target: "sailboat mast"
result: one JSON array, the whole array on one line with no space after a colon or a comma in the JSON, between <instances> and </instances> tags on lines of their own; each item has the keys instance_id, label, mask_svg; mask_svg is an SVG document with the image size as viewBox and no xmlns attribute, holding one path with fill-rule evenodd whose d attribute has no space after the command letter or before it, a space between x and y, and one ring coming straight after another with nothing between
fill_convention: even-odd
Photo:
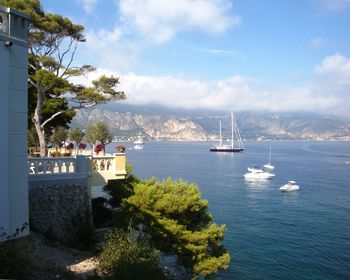
<instances>
[{"instance_id":1,"label":"sailboat mast","mask_svg":"<svg viewBox=\"0 0 350 280\"><path fill-rule=\"evenodd\" d=\"M221 121L219 121L219 126L220 140L220 146L222 146L222 134Z\"/></svg>"},{"instance_id":2,"label":"sailboat mast","mask_svg":"<svg viewBox=\"0 0 350 280\"><path fill-rule=\"evenodd\" d=\"M239 148L244 148L240 133L238 129L237 123L233 114L233 113L232 111L233 120L234 124L235 134L237 138Z\"/></svg>"},{"instance_id":3,"label":"sailboat mast","mask_svg":"<svg viewBox=\"0 0 350 280\"><path fill-rule=\"evenodd\" d=\"M233 119L233 112L231 112L231 147L233 150L234 144L234 130L233 132L234 127L232 126L234 126Z\"/></svg>"}]
</instances>

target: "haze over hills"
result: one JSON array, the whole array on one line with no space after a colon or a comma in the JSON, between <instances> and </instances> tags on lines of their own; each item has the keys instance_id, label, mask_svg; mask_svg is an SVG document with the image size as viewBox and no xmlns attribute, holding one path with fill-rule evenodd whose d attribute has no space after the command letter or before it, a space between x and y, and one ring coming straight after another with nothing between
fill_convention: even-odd
<instances>
[{"instance_id":1,"label":"haze over hills","mask_svg":"<svg viewBox=\"0 0 350 280\"><path fill-rule=\"evenodd\" d=\"M219 130L219 120L222 120L222 125L224 138L230 138L230 112L218 111L191 110L168 108L156 105L141 106L124 104L120 103L107 104L93 109L87 109L78 111L72 122L71 126L74 127L84 128L89 121L93 122L102 120L108 123L112 133L121 139L128 139L136 135L140 132L149 139L159 140L182 141L199 141L214 140L218 138ZM350 140L350 121L341 119L335 116L325 115L310 113L298 113L294 112L286 113L237 112L235 116L243 139L256 140L266 140L270 139L283 140Z\"/></svg>"}]
</instances>

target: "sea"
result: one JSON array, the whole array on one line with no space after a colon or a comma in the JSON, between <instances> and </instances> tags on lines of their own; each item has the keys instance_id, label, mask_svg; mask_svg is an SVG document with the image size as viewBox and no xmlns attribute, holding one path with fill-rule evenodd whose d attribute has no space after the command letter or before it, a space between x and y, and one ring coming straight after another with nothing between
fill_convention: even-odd
<instances>
[{"instance_id":1,"label":"sea","mask_svg":"<svg viewBox=\"0 0 350 280\"><path fill-rule=\"evenodd\" d=\"M133 174L144 179L152 177L182 179L199 186L203 198L209 201L209 210L216 224L227 226L223 243L232 258L228 270L218 272L214 279L265 280L288 280L350 280L350 164L345 163L350 160L350 142L275 141L245 141L246 150L242 153L217 153L209 151L211 142L147 142L142 150L133 150L131 143L126 145L126 153L128 161L133 167ZM270 145L275 177L269 181L247 182L243 176L247 171L247 167L253 165L262 165L268 162ZM279 187L292 179L300 186L300 190L289 193L279 192ZM111 143L108 148L113 152L114 147Z\"/></svg>"}]
</instances>

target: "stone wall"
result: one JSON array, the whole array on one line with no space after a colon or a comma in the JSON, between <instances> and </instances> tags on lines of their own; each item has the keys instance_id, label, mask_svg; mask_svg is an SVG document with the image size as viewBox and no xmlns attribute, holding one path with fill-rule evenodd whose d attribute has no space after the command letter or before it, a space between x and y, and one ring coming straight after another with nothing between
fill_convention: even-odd
<instances>
[{"instance_id":1,"label":"stone wall","mask_svg":"<svg viewBox=\"0 0 350 280\"><path fill-rule=\"evenodd\" d=\"M30 186L29 191L29 207L30 227L34 230L45 234L49 237L55 239L68 243L74 240L76 232L81 225L88 222L92 223L91 212L91 206L87 186L69 184L71 185L62 184L58 185L38 185Z\"/></svg>"}]
</instances>

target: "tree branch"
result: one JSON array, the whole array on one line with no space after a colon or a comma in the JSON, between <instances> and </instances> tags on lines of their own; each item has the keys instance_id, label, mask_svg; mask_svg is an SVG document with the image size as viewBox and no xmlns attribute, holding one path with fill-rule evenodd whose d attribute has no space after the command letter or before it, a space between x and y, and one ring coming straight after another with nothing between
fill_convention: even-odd
<instances>
[{"instance_id":1,"label":"tree branch","mask_svg":"<svg viewBox=\"0 0 350 280\"><path fill-rule=\"evenodd\" d=\"M59 115L66 112L67 111L62 111L64 110L57 112L51 116L51 117L44 121L41 125L41 129L43 129L48 122L49 122Z\"/></svg>"}]
</instances>

